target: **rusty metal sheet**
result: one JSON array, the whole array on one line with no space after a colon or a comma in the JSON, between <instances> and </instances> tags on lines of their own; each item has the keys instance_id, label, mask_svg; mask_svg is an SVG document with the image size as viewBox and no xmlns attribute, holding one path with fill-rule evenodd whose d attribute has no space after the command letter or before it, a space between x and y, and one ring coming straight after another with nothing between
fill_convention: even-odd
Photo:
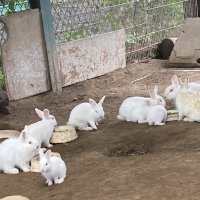
<instances>
[{"instance_id":1,"label":"rusty metal sheet","mask_svg":"<svg viewBox=\"0 0 200 200\"><path fill-rule=\"evenodd\" d=\"M84 39L76 41L68 42L61 44L57 46L58 53L59 67L60 72L61 70L62 81L62 85L65 86L70 85L77 82L82 81L99 76L103 75L119 68L123 68L126 66L125 55L125 30L121 30L117 31L88 38L89 39Z\"/></svg>"}]
</instances>

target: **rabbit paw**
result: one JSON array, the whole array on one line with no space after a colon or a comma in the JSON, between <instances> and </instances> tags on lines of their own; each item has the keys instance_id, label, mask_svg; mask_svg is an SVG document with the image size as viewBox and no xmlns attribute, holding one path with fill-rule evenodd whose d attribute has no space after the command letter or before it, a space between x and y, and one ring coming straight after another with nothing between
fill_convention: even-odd
<instances>
[{"instance_id":1,"label":"rabbit paw","mask_svg":"<svg viewBox=\"0 0 200 200\"><path fill-rule=\"evenodd\" d=\"M21 171L26 172L30 172L30 168L29 167L25 167L21 169L23 170Z\"/></svg>"},{"instance_id":2,"label":"rabbit paw","mask_svg":"<svg viewBox=\"0 0 200 200\"><path fill-rule=\"evenodd\" d=\"M78 130L88 131L93 130L92 127L86 126L88 127L79 127Z\"/></svg>"},{"instance_id":3,"label":"rabbit paw","mask_svg":"<svg viewBox=\"0 0 200 200\"><path fill-rule=\"evenodd\" d=\"M156 123L153 125L159 125L157 126L161 125L165 125L165 123Z\"/></svg>"},{"instance_id":4,"label":"rabbit paw","mask_svg":"<svg viewBox=\"0 0 200 200\"><path fill-rule=\"evenodd\" d=\"M193 122L194 120L190 118L186 117L182 120L184 121Z\"/></svg>"},{"instance_id":5,"label":"rabbit paw","mask_svg":"<svg viewBox=\"0 0 200 200\"><path fill-rule=\"evenodd\" d=\"M47 186L51 186L53 184L51 180L48 180L45 182L49 185Z\"/></svg>"},{"instance_id":6,"label":"rabbit paw","mask_svg":"<svg viewBox=\"0 0 200 200\"><path fill-rule=\"evenodd\" d=\"M18 174L19 172L20 171L16 168L12 168L12 169L5 171L5 173L14 174Z\"/></svg>"},{"instance_id":7,"label":"rabbit paw","mask_svg":"<svg viewBox=\"0 0 200 200\"><path fill-rule=\"evenodd\" d=\"M57 183L60 184L64 181L64 178L59 178L61 179L58 179Z\"/></svg>"}]
</instances>

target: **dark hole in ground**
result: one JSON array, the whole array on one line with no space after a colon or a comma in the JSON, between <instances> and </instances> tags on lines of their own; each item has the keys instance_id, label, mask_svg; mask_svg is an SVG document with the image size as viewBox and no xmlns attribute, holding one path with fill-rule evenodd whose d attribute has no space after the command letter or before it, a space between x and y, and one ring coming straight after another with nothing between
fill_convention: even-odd
<instances>
[{"instance_id":1,"label":"dark hole in ground","mask_svg":"<svg viewBox=\"0 0 200 200\"><path fill-rule=\"evenodd\" d=\"M118 145L108 150L108 152L106 154L107 156L112 157L122 157L136 155L143 155L148 153L149 152L149 148L147 144L145 143L137 145Z\"/></svg>"}]
</instances>

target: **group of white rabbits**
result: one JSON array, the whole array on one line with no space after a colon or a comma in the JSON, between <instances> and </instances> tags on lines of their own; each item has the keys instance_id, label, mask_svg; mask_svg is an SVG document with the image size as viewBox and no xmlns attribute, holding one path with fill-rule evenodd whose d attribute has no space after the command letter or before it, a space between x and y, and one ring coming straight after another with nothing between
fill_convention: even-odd
<instances>
[{"instance_id":1,"label":"group of white rabbits","mask_svg":"<svg viewBox=\"0 0 200 200\"><path fill-rule=\"evenodd\" d=\"M51 150L49 150L45 153L43 147L53 147L49 142L57 122L54 116L49 114L49 110L45 109L42 111L36 108L35 111L42 120L33 124L26 126L17 139L5 139L0 145L0 171L13 174L19 173L19 169L25 172L30 171L30 162L33 157L39 153L40 157L40 171L46 179L46 183L49 185L62 183L66 176L67 168L63 160L57 157L51 156ZM158 95L158 88L156 85L153 90L149 91L150 97L136 97L136 96L127 98L123 101L119 109L119 113L117 117L120 120L142 123L147 123L150 125L164 125L167 117L167 112L165 108L166 103L164 98ZM166 88L164 96L168 100L173 101L179 114L179 120L192 121L200 122L200 84L192 82L190 84L187 78L183 84L181 79L176 76L178 75L173 75L171 81L172 81L171 85ZM97 103L91 98L88 103L81 103L74 107L71 112L67 124L72 126L79 130L85 130L87 131L97 129L99 122L103 119L105 114L103 107L105 96Z\"/></svg>"},{"instance_id":2,"label":"group of white rabbits","mask_svg":"<svg viewBox=\"0 0 200 200\"><path fill-rule=\"evenodd\" d=\"M64 161L60 158L51 155L51 150L48 150L45 154L44 152L46 149L40 147L52 147L49 141L53 133L54 127L58 124L54 116L49 114L49 110L45 109L42 111L36 108L35 110L38 115L42 119L35 123L29 125L24 128L20 134L19 138L10 138L3 141L0 145L0 171L11 174L18 174L20 169L24 172L30 172L30 162L33 157L39 153L40 159L40 170L42 174L46 179L46 183L49 185L62 183L66 177L67 169Z\"/></svg>"},{"instance_id":3,"label":"group of white rabbits","mask_svg":"<svg viewBox=\"0 0 200 200\"><path fill-rule=\"evenodd\" d=\"M119 113L117 117L120 120L135 122L140 123L147 123L150 125L164 125L166 121L167 117L166 102L164 98L158 94L158 87L155 85L154 89L149 91L150 97L141 97L135 96L126 98L121 104L119 109ZM179 116L179 120L190 121L195 121L200 122L200 84L192 82L190 84L188 77L183 84L182 80L176 75L172 75L171 84L165 90L164 97L168 100L173 102L178 112ZM102 105L104 101L105 95L97 104L93 99L89 99L89 103L82 103L74 107L71 112L69 117L68 124L73 126L79 130L92 130L97 129L99 123L104 117L105 113Z\"/></svg>"}]
</instances>

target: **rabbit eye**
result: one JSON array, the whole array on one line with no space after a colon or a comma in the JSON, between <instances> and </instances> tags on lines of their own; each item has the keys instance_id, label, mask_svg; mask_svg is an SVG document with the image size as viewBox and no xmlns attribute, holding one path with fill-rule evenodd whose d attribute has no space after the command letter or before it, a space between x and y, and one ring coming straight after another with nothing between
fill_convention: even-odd
<instances>
[{"instance_id":1,"label":"rabbit eye","mask_svg":"<svg viewBox=\"0 0 200 200\"><path fill-rule=\"evenodd\" d=\"M174 90L172 89L169 91L172 92Z\"/></svg>"},{"instance_id":2,"label":"rabbit eye","mask_svg":"<svg viewBox=\"0 0 200 200\"><path fill-rule=\"evenodd\" d=\"M49 163L46 163L46 167L48 164Z\"/></svg>"},{"instance_id":3,"label":"rabbit eye","mask_svg":"<svg viewBox=\"0 0 200 200\"><path fill-rule=\"evenodd\" d=\"M32 144L32 142L30 141L27 143Z\"/></svg>"}]
</instances>

